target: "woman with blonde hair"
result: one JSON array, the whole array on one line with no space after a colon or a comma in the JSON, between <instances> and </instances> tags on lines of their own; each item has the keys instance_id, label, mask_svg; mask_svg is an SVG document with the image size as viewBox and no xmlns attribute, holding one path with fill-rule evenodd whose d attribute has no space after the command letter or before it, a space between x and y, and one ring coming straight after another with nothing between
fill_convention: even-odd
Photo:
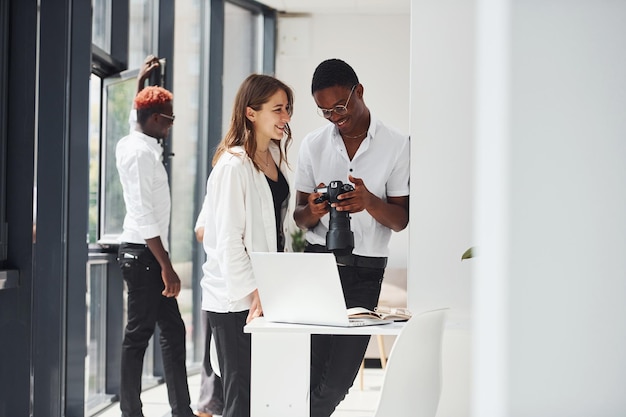
<instances>
[{"instance_id":1,"label":"woman with blonde hair","mask_svg":"<svg viewBox=\"0 0 626 417\"><path fill-rule=\"evenodd\" d=\"M286 150L292 139L289 124L293 107L293 92L288 86L271 76L254 74L246 78L240 87L235 99L229 129L217 148L213 160L213 168L207 182L205 201L203 205L204 225L203 247L208 258L203 266L202 291L202 309L208 312L208 322L215 342L224 390L224 417L246 417L250 415L250 335L243 332L244 325L254 318L262 315L262 309L248 253L254 251L283 251L288 244L287 213L290 192L288 184Z\"/></svg>"}]
</instances>

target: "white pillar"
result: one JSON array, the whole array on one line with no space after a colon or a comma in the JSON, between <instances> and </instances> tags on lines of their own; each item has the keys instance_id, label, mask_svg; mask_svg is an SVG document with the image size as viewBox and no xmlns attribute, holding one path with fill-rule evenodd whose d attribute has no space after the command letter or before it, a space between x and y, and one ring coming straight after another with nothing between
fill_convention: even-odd
<instances>
[{"instance_id":1,"label":"white pillar","mask_svg":"<svg viewBox=\"0 0 626 417\"><path fill-rule=\"evenodd\" d=\"M626 302L626 24L626 2L615 0L413 0L411 14L411 115L412 159L409 276L409 304L413 309L448 304L459 312L466 306L471 320L471 415L475 417L527 416L626 416ZM445 385L458 376L445 365L464 356L458 349L452 358L444 356L444 387L439 417L463 415L449 403L465 396L461 387ZM468 264L454 263L465 247L476 245L478 256ZM464 379L465 367L456 368Z\"/></svg>"},{"instance_id":2,"label":"white pillar","mask_svg":"<svg viewBox=\"0 0 626 417\"><path fill-rule=\"evenodd\" d=\"M470 321L472 279L470 274L473 261L461 261L462 253L475 243L472 237L475 93L475 2L465 0L414 0L411 4L411 112L410 123L411 143L410 246L408 280L408 300L410 309L415 312L442 307L449 307L448 324L444 332L443 359L443 383L438 417L468 417L470 405Z\"/></svg>"},{"instance_id":3,"label":"white pillar","mask_svg":"<svg viewBox=\"0 0 626 417\"><path fill-rule=\"evenodd\" d=\"M626 354L626 189L626 24L626 1L478 0L477 101L477 140L475 237L479 248L474 277L473 412L474 417L527 416L618 416L626 414Z\"/></svg>"}]
</instances>

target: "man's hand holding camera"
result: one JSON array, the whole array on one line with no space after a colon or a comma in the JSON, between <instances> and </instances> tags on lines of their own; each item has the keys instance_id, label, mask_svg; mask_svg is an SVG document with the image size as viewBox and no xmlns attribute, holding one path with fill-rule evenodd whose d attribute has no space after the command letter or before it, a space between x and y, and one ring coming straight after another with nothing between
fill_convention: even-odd
<instances>
[{"instance_id":1,"label":"man's hand holding camera","mask_svg":"<svg viewBox=\"0 0 626 417\"><path fill-rule=\"evenodd\" d=\"M378 217L372 213L377 211L376 207L379 203L384 205L385 203L369 191L361 178L357 178L350 175L348 178L355 186L348 183L344 184L340 181L332 181L328 187L323 183L319 184L312 193L306 194L299 192L297 198L301 208L300 210L296 209L296 217L300 219L301 224L305 225L309 228L313 228L319 222L322 217L331 212L331 207L337 212L348 214L367 210L376 218ZM335 183L338 188L336 189L331 188ZM337 193L337 189L342 189L342 192Z\"/></svg>"},{"instance_id":2,"label":"man's hand holding camera","mask_svg":"<svg viewBox=\"0 0 626 417\"><path fill-rule=\"evenodd\" d=\"M309 203L314 205L311 207L319 211L321 214L319 206L324 205L326 211L329 211L330 216L326 238L326 248L338 255L346 255L350 254L354 246L354 237L350 227L350 212L345 208L346 204L350 204L349 199L339 200L342 195L346 195L356 190L351 184L345 183L339 180L334 180L327 186L322 185L315 189L315 194L319 196L313 199L309 198ZM338 209L343 206L343 210ZM355 179L350 177L351 180Z\"/></svg>"},{"instance_id":3,"label":"man's hand holding camera","mask_svg":"<svg viewBox=\"0 0 626 417\"><path fill-rule=\"evenodd\" d=\"M318 220L330 211L330 206L327 200L320 200L324 194L316 191L309 194L308 197L308 205L312 215L317 217ZM318 190L325 187L325 183L321 183L315 188Z\"/></svg>"},{"instance_id":4,"label":"man's hand holding camera","mask_svg":"<svg viewBox=\"0 0 626 417\"><path fill-rule=\"evenodd\" d=\"M350 175L348 178L354 185L354 190L341 194L337 196L338 203L333 203L332 207L335 207L339 211L346 211L352 213L356 213L365 210L371 204L372 198L376 198L367 188L361 178L356 178Z\"/></svg>"},{"instance_id":5,"label":"man's hand holding camera","mask_svg":"<svg viewBox=\"0 0 626 417\"><path fill-rule=\"evenodd\" d=\"M327 192L320 192L328 188L324 183L320 183L317 187L316 192L309 194L308 201L311 213L321 218L324 215L329 212L330 207L336 208L337 211L342 211L352 213L356 213L364 210L368 208L376 197L368 190L361 178L357 178L349 175L348 179L355 185L345 184L342 186L352 188L352 190L339 193L333 198L328 199Z\"/></svg>"}]
</instances>

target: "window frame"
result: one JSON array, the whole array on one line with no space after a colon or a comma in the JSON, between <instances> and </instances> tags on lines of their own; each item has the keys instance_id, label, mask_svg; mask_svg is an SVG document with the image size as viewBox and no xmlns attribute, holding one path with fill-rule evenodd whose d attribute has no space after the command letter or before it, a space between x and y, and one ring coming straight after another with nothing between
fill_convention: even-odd
<instances>
[{"instance_id":1,"label":"window frame","mask_svg":"<svg viewBox=\"0 0 626 417\"><path fill-rule=\"evenodd\" d=\"M107 129L108 125L109 109L107 105L108 101L108 88L112 86L136 80L139 70L135 69L124 71L115 75L101 79L101 83L100 96L101 100L100 113L100 148L98 200L97 206L98 214L96 241L98 245L103 246L114 245L118 243L118 238L123 230L112 233L106 229L107 210L112 208L107 206L107 195L109 185L107 181L109 167L107 164L108 158L116 156L107 152L112 141L116 142L124 136L116 137L109 137ZM129 110L126 114L130 113L131 99L127 103L129 106ZM137 87L133 82L133 90ZM113 177L116 177L117 173L113 173Z\"/></svg>"},{"instance_id":2,"label":"window frame","mask_svg":"<svg viewBox=\"0 0 626 417\"><path fill-rule=\"evenodd\" d=\"M8 41L9 37L8 10L8 2L2 2L0 9L0 104L0 266L4 264L8 257L8 226L6 214L7 166L7 108L8 94L7 90L8 80Z\"/></svg>"}]
</instances>

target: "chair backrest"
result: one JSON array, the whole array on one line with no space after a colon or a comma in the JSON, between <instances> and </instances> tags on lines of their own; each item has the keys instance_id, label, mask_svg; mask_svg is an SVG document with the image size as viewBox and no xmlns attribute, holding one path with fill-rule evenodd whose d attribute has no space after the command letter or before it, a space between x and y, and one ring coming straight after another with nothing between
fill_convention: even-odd
<instances>
[{"instance_id":1,"label":"chair backrest","mask_svg":"<svg viewBox=\"0 0 626 417\"><path fill-rule=\"evenodd\" d=\"M443 330L447 308L422 313L411 318L397 338L391 351L385 372L381 393L376 412L374 417L435 417L438 407L441 391L441 358Z\"/></svg>"}]
</instances>

